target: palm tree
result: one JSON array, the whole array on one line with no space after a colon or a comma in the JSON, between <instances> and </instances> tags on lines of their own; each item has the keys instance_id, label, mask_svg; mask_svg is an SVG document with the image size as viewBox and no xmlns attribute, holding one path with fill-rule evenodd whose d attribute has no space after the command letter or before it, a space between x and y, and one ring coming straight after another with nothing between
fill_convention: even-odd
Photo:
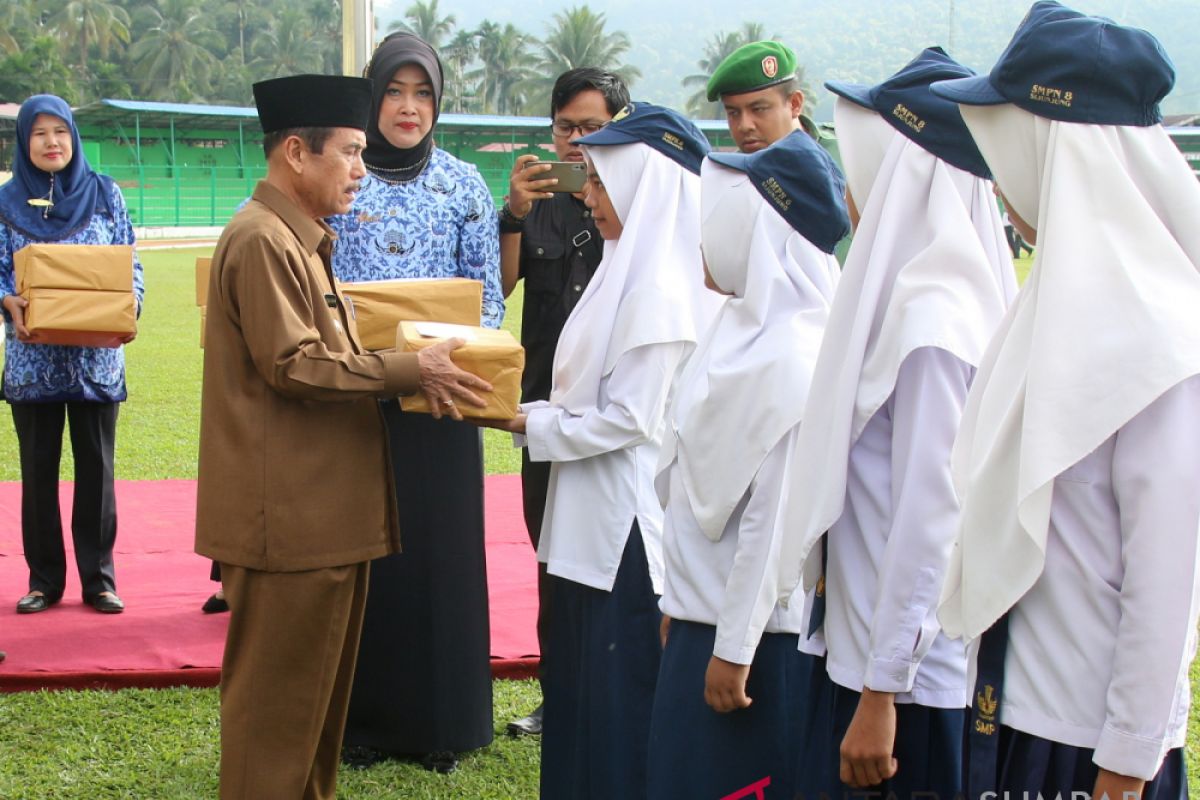
<instances>
[{"instance_id":1,"label":"palm tree","mask_svg":"<svg viewBox=\"0 0 1200 800\"><path fill-rule=\"evenodd\" d=\"M218 61L212 51L221 46L222 42L210 23L208 14L200 8L196 0L153 0L143 8L149 23L148 28L129 49L128 55L133 67L133 76L141 82L141 93L154 99L190 101L207 91L210 77Z\"/></svg>"},{"instance_id":2,"label":"palm tree","mask_svg":"<svg viewBox=\"0 0 1200 800\"><path fill-rule=\"evenodd\" d=\"M255 56L249 65L257 79L264 79L302 73L310 69L314 39L307 13L295 7L286 7L277 14L267 33L256 38L251 49Z\"/></svg>"},{"instance_id":3,"label":"palm tree","mask_svg":"<svg viewBox=\"0 0 1200 800\"><path fill-rule=\"evenodd\" d=\"M238 65L244 65L249 59L248 50L248 42L253 40L259 31L265 28L268 23L267 17L271 10L262 8L252 0L221 0L211 11L215 28L227 42L228 53L232 54L236 49Z\"/></svg>"},{"instance_id":4,"label":"palm tree","mask_svg":"<svg viewBox=\"0 0 1200 800\"><path fill-rule=\"evenodd\" d=\"M537 41L508 22L502 29L497 23L485 20L478 30L480 68L466 75L467 80L476 82L483 100L484 110L504 114L519 113L526 104L526 98L521 88L533 75L538 60L529 50Z\"/></svg>"},{"instance_id":5,"label":"palm tree","mask_svg":"<svg viewBox=\"0 0 1200 800\"><path fill-rule=\"evenodd\" d=\"M305 11L309 15L316 51L324 68L319 71L329 74L339 74L342 69L342 0L309 0ZM312 71L311 66L304 71Z\"/></svg>"},{"instance_id":6,"label":"palm tree","mask_svg":"<svg viewBox=\"0 0 1200 800\"><path fill-rule=\"evenodd\" d=\"M641 74L636 67L621 64L622 57L632 46L627 34L621 31L605 33L606 19L604 13L595 13L586 4L554 15L555 23L542 43L540 68L547 76L556 76L570 69L587 66L617 72L629 83Z\"/></svg>"},{"instance_id":7,"label":"palm tree","mask_svg":"<svg viewBox=\"0 0 1200 800\"><path fill-rule=\"evenodd\" d=\"M77 42L79 50L79 68L87 74L89 46L93 43L97 45L102 59L107 61L114 42L128 43L130 39L130 19L126 10L120 5L102 0L68 0L51 20L65 40Z\"/></svg>"},{"instance_id":8,"label":"palm tree","mask_svg":"<svg viewBox=\"0 0 1200 800\"><path fill-rule=\"evenodd\" d=\"M5 0L0 6L0 52L12 55L20 53L23 48L23 43L30 43L37 33L41 20L34 6L34 0Z\"/></svg>"},{"instance_id":9,"label":"palm tree","mask_svg":"<svg viewBox=\"0 0 1200 800\"><path fill-rule=\"evenodd\" d=\"M449 70L449 84L445 89L449 99L449 111L461 114L467 110L467 88L465 80L466 67L478 56L479 44L476 32L460 30L441 51L441 55Z\"/></svg>"},{"instance_id":10,"label":"palm tree","mask_svg":"<svg viewBox=\"0 0 1200 800\"><path fill-rule=\"evenodd\" d=\"M534 108L548 108L550 96L556 78L564 72L579 67L593 67L617 73L629 85L642 74L636 67L622 64L622 56L632 47L628 35L621 31L605 33L606 18L604 14L593 12L586 4L556 14L547 36L542 42L537 75L531 79L526 89L529 104Z\"/></svg>"},{"instance_id":11,"label":"palm tree","mask_svg":"<svg viewBox=\"0 0 1200 800\"><path fill-rule=\"evenodd\" d=\"M682 78L683 87L696 89L686 102L686 112L693 117L701 119L719 119L724 117L724 110L720 102L708 102L706 94L706 86L713 73L727 57L744 44L767 39L764 26L756 22L746 22L740 30L715 34L706 44L703 56L697 63L701 71ZM802 75L802 70L798 70L798 74Z\"/></svg>"},{"instance_id":12,"label":"palm tree","mask_svg":"<svg viewBox=\"0 0 1200 800\"><path fill-rule=\"evenodd\" d=\"M435 50L439 49L443 41L455 27L456 19L454 13L443 17L439 16L438 0L417 0L405 10L405 19L393 21L388 30L404 30L415 34L430 44Z\"/></svg>"},{"instance_id":13,"label":"palm tree","mask_svg":"<svg viewBox=\"0 0 1200 800\"><path fill-rule=\"evenodd\" d=\"M20 50L0 59L0 97L15 99L25 98L35 93L46 92L58 95L71 105L79 101L78 83L62 58L60 45L56 38L48 33L41 33L23 42Z\"/></svg>"}]
</instances>

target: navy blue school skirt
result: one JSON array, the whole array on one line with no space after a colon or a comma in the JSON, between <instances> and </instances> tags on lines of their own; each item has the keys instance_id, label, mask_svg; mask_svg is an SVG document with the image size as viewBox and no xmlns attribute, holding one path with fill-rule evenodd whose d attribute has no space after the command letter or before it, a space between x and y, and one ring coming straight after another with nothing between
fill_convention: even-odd
<instances>
[{"instance_id":1,"label":"navy blue school skirt","mask_svg":"<svg viewBox=\"0 0 1200 800\"><path fill-rule=\"evenodd\" d=\"M550 614L545 654L553 667L543 678L544 712L541 759L541 799L546 800L637 800L646 796L646 764L651 711L661 656L659 629L661 616L651 582L644 545L636 521L627 543L611 593L550 575L555 599Z\"/></svg>"},{"instance_id":2,"label":"navy blue school skirt","mask_svg":"<svg viewBox=\"0 0 1200 800\"><path fill-rule=\"evenodd\" d=\"M1093 749L1075 747L1047 740L1003 725L1000 730L998 795L1002 799L1007 791L1011 797L1036 797L1039 791L1044 798L1071 797L1073 792L1092 793L1099 769L1092 760L1094 753ZM1156 777L1146 785L1141 800L1186 800L1188 789L1184 753L1180 748L1169 751Z\"/></svg>"},{"instance_id":3,"label":"navy blue school skirt","mask_svg":"<svg viewBox=\"0 0 1200 800\"><path fill-rule=\"evenodd\" d=\"M663 654L650 729L649 774L649 800L718 800L745 792L747 798L793 800L794 765L803 723L803 702L813 660L798 651L796 634L763 634L752 663L746 691L753 702L750 707L723 714L715 711L704 702L705 674L713 651L716 633L715 626L672 619L667 646Z\"/></svg>"},{"instance_id":4,"label":"navy blue school skirt","mask_svg":"<svg viewBox=\"0 0 1200 800\"><path fill-rule=\"evenodd\" d=\"M951 800L963 792L963 738L967 716L965 709L940 709L909 703L896 705L897 728L893 755L899 764L896 776L869 790L890 799L908 800L914 796L930 800L935 797ZM814 736L823 728L826 732L828 748L827 758L820 778L826 782L825 794L834 800L862 800L864 790L852 788L840 781L840 747L858 706L860 693L832 683L831 715L827 723L814 722ZM804 795L811 799L813 794L809 792Z\"/></svg>"},{"instance_id":5,"label":"navy blue school skirt","mask_svg":"<svg viewBox=\"0 0 1200 800\"><path fill-rule=\"evenodd\" d=\"M835 684L828 678L826 657L800 653L801 657L809 662L808 673L808 685L802 705L802 723L794 783L796 800L818 800L822 797L832 797L836 787L838 746L841 742L835 742L831 730Z\"/></svg>"}]
</instances>

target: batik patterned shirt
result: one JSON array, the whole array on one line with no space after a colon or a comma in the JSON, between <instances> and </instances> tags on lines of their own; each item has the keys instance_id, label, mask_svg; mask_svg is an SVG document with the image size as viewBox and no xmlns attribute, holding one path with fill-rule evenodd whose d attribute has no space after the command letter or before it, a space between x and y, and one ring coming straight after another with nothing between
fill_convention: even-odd
<instances>
[{"instance_id":1,"label":"batik patterned shirt","mask_svg":"<svg viewBox=\"0 0 1200 800\"><path fill-rule=\"evenodd\" d=\"M491 195L477 168L435 148L423 173L410 183L392 183L368 173L349 213L327 220L338 235L333 258L333 270L340 281L364 281L409 278L467 278L483 281L482 325L498 329L504 317L504 300L500 281L498 223Z\"/></svg>"},{"instance_id":2,"label":"batik patterned shirt","mask_svg":"<svg viewBox=\"0 0 1200 800\"><path fill-rule=\"evenodd\" d=\"M24 343L17 338L12 322L5 313L4 395L10 403L56 402L120 402L126 399L124 347L100 348ZM115 183L105 181L110 188L109 206L113 213L98 209L84 228L56 244L135 245L134 233L123 197ZM14 253L37 240L30 239L7 225L0 224L0 293L4 296L15 294ZM139 317L144 296L143 268L134 249L134 289Z\"/></svg>"}]
</instances>

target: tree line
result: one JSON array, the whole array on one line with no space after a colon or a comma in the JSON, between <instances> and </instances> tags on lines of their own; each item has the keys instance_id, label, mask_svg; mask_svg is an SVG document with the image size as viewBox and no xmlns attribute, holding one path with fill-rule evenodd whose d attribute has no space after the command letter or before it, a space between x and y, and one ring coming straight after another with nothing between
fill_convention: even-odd
<instances>
[{"instance_id":1,"label":"tree line","mask_svg":"<svg viewBox=\"0 0 1200 800\"><path fill-rule=\"evenodd\" d=\"M251 84L262 79L304 72L341 72L341 0L3 0L0 4L0 100L18 102L39 91L57 94L76 106L104 98L242 105L252 104ZM390 29L407 29L425 38L440 52L447 73L442 109L448 112L547 115L554 77L576 66L594 66L614 71L633 86L641 75L637 68L623 61L632 44L626 32L608 29L606 15L581 4L553 15L541 37L514 26L485 19L475 28L459 27L454 13L443 14L438 0L416 0ZM681 80L693 92L685 110L697 117L721 117L720 107L705 100L703 87L715 66L741 43L767 37L762 25L748 22L741 29L717 35L706 41L695 71Z\"/></svg>"}]
</instances>

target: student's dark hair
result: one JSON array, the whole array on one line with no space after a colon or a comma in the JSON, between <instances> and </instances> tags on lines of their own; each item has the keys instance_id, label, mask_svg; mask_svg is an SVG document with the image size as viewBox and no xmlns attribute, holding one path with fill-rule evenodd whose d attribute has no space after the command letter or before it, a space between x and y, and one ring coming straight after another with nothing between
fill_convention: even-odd
<instances>
[{"instance_id":1,"label":"student's dark hair","mask_svg":"<svg viewBox=\"0 0 1200 800\"><path fill-rule=\"evenodd\" d=\"M587 90L598 90L604 97L609 114L614 115L629 103L630 99L628 89L622 79L614 73L591 67L582 67L570 70L560 75L556 81L551 94L551 104L550 115L553 119L558 110L569 103L580 93Z\"/></svg>"},{"instance_id":2,"label":"student's dark hair","mask_svg":"<svg viewBox=\"0 0 1200 800\"><path fill-rule=\"evenodd\" d=\"M305 127L301 128L290 128L271 132L264 135L262 144L265 156L269 158L274 149L291 136L296 136L300 138L311 152L318 155L322 153L326 142L333 134L335 129L331 127Z\"/></svg>"}]
</instances>

